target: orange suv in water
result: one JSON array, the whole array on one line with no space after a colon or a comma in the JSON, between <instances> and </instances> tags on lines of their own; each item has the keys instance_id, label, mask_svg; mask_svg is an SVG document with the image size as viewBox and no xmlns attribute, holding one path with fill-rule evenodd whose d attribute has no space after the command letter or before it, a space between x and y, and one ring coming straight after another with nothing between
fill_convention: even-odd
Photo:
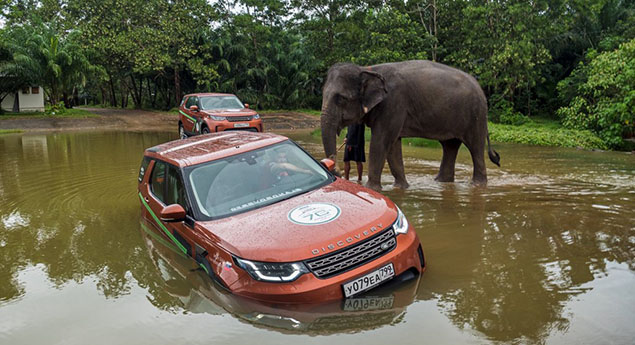
<instances>
[{"instance_id":1,"label":"orange suv in water","mask_svg":"<svg viewBox=\"0 0 635 345\"><path fill-rule=\"evenodd\" d=\"M139 176L138 193L144 218L179 251L195 260L211 278L233 293L260 300L285 303L321 302L356 296L396 278L421 273L425 268L424 256L417 234L398 207L386 197L369 189L334 176L330 171L335 163L327 158L319 163L300 147L286 137L270 133L225 132L208 134L158 145L145 151Z\"/></svg>"},{"instance_id":2,"label":"orange suv in water","mask_svg":"<svg viewBox=\"0 0 635 345\"><path fill-rule=\"evenodd\" d=\"M263 132L263 125L260 116L254 111L248 108L248 104L243 104L236 96L231 94L211 93L197 93L195 94L189 94L184 97L179 107L179 121L178 128L181 139L194 135L233 130L243 130L257 132Z\"/></svg>"}]
</instances>

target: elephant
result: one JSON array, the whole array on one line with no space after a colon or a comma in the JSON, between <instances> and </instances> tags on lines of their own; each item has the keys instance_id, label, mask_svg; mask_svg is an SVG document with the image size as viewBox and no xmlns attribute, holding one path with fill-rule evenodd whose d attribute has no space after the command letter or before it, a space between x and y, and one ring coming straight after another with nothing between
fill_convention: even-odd
<instances>
[{"instance_id":1,"label":"elephant","mask_svg":"<svg viewBox=\"0 0 635 345\"><path fill-rule=\"evenodd\" d=\"M454 182L455 163L459 147L463 144L470 150L473 163L472 183L485 186L487 178L484 156L484 144L487 139L489 159L500 167L500 155L491 148L487 124L487 102L484 92L474 77L460 70L435 62L423 60L414 60L362 67L351 63L339 63L332 66L328 71L324 86L320 121L323 145L326 157L336 160L336 137L345 126L355 123L365 123L371 130L367 187L381 191L381 174L386 160L395 179L394 187L406 189L409 185L405 176L402 154L401 137L421 137L440 141L443 149L443 154L439 172L435 179L440 182Z\"/></svg>"}]
</instances>

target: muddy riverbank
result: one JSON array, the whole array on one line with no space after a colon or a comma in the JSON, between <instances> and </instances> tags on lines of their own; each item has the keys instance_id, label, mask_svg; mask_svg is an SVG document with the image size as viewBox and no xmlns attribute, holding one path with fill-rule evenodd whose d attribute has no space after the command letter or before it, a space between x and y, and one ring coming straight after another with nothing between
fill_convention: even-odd
<instances>
[{"instance_id":1,"label":"muddy riverbank","mask_svg":"<svg viewBox=\"0 0 635 345\"><path fill-rule=\"evenodd\" d=\"M39 117L27 116L7 118L3 119L0 115L0 129L11 130L17 129L27 132L37 132L83 130L106 130L129 131L177 131L178 115L171 113L141 110L100 108L81 108L98 115L93 117L80 118L76 117ZM280 112L261 114L264 122L266 131L302 129L311 129L319 127L319 117L297 112Z\"/></svg>"}]
</instances>

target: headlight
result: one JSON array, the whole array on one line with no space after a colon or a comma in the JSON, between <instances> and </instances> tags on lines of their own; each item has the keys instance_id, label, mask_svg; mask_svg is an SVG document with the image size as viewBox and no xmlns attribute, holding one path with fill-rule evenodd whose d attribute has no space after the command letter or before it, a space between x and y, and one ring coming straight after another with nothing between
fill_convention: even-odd
<instances>
[{"instance_id":1,"label":"headlight","mask_svg":"<svg viewBox=\"0 0 635 345\"><path fill-rule=\"evenodd\" d=\"M406 234L408 231L409 224L405 216L399 208L398 206L397 208L398 212L398 216L393 226L394 230L396 234Z\"/></svg>"},{"instance_id":2,"label":"headlight","mask_svg":"<svg viewBox=\"0 0 635 345\"><path fill-rule=\"evenodd\" d=\"M211 115L209 116L212 120L217 121L222 121L226 120L226 117L221 116L217 116Z\"/></svg>"},{"instance_id":3,"label":"headlight","mask_svg":"<svg viewBox=\"0 0 635 345\"><path fill-rule=\"evenodd\" d=\"M260 115L259 114L255 114L253 117L253 119L259 119L260 117Z\"/></svg>"},{"instance_id":4,"label":"headlight","mask_svg":"<svg viewBox=\"0 0 635 345\"><path fill-rule=\"evenodd\" d=\"M249 273L251 277L259 281L276 282L290 282L295 280L305 273L309 272L305 265L301 262L289 263L268 263L251 261L234 257L234 259L237 265Z\"/></svg>"}]
</instances>

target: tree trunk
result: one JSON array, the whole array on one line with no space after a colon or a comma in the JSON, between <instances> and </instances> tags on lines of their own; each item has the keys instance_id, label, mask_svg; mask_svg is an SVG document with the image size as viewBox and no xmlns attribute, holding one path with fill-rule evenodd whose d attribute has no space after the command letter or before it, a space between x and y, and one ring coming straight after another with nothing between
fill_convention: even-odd
<instances>
[{"instance_id":1,"label":"tree trunk","mask_svg":"<svg viewBox=\"0 0 635 345\"><path fill-rule=\"evenodd\" d=\"M154 86L154 95L151 88L151 82L150 78L147 78L146 83L147 81L147 87L148 97L150 98L151 102L151 107L154 109L156 106L156 83Z\"/></svg>"},{"instance_id":2,"label":"tree trunk","mask_svg":"<svg viewBox=\"0 0 635 345\"><path fill-rule=\"evenodd\" d=\"M132 85L131 92L135 106L136 109L140 109L142 106L141 102L142 100L141 92L142 90L142 80L141 78L141 83L137 89L136 81L133 74L131 74L130 77L131 83Z\"/></svg>"},{"instance_id":3,"label":"tree trunk","mask_svg":"<svg viewBox=\"0 0 635 345\"><path fill-rule=\"evenodd\" d=\"M180 78L178 67L175 67L174 71L174 75L175 99L175 103L178 104L180 103L181 97Z\"/></svg>"},{"instance_id":4,"label":"tree trunk","mask_svg":"<svg viewBox=\"0 0 635 345\"><path fill-rule=\"evenodd\" d=\"M65 108L70 108L72 107L70 103L69 97L67 92L63 92L63 95L62 95Z\"/></svg>"},{"instance_id":5,"label":"tree trunk","mask_svg":"<svg viewBox=\"0 0 635 345\"><path fill-rule=\"evenodd\" d=\"M115 91L113 79L111 74L108 70L109 82L111 90L110 97L110 102L111 106L116 107L117 105L117 103Z\"/></svg>"}]
</instances>

